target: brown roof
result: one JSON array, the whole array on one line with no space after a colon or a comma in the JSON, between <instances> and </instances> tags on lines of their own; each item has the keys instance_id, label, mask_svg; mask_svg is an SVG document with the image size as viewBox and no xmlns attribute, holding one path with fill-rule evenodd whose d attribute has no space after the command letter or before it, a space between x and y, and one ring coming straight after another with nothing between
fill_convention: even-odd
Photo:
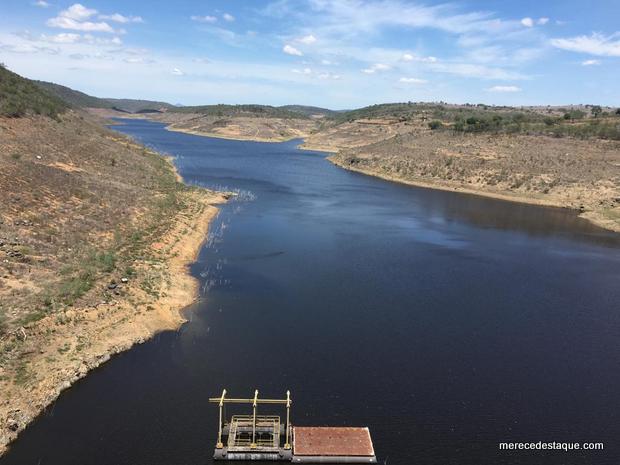
<instances>
[{"instance_id":1,"label":"brown roof","mask_svg":"<svg viewBox=\"0 0 620 465\"><path fill-rule=\"evenodd\" d=\"M366 456L370 457L374 456L374 451L368 428L363 427L293 427L293 451L294 455L313 456Z\"/></svg>"}]
</instances>

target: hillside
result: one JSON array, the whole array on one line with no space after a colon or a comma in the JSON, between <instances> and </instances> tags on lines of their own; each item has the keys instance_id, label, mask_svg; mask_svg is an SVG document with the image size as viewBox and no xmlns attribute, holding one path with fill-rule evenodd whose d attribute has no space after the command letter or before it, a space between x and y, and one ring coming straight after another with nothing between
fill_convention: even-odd
<instances>
[{"instance_id":1,"label":"hillside","mask_svg":"<svg viewBox=\"0 0 620 465\"><path fill-rule=\"evenodd\" d=\"M41 115L56 118L68 108L67 104L62 100L47 92L43 91L30 81L22 78L16 74L1 66L0 67L0 116L11 117L17 117L37 115Z\"/></svg>"},{"instance_id":2,"label":"hillside","mask_svg":"<svg viewBox=\"0 0 620 465\"><path fill-rule=\"evenodd\" d=\"M215 105L189 106L171 108L170 111L174 113L185 113L198 114L206 116L223 117L245 117L268 118L274 118L293 119L306 118L307 116L300 112L290 110L280 107L276 107L265 105L246 104L242 105L233 105L217 104Z\"/></svg>"},{"instance_id":3,"label":"hillside","mask_svg":"<svg viewBox=\"0 0 620 465\"><path fill-rule=\"evenodd\" d=\"M333 116L337 114L338 112L329 109L318 107L313 106L295 105L285 105L278 108L292 112L301 114L305 116L312 117L324 117Z\"/></svg>"},{"instance_id":4,"label":"hillside","mask_svg":"<svg viewBox=\"0 0 620 465\"><path fill-rule=\"evenodd\" d=\"M605 227L620 230L618 156L618 142L620 138L620 111L615 108L586 105L535 107L519 107L413 102L374 105L354 110L336 112L316 107L289 105L278 107L262 105L213 105L173 108L163 113L158 112L129 115L113 112L107 116L139 116L167 123L169 130L214 137L274 142L304 137L304 148L337 153L330 160L346 168L414 184L447 189L454 189L520 201L573 208Z\"/></svg>"},{"instance_id":5,"label":"hillside","mask_svg":"<svg viewBox=\"0 0 620 465\"><path fill-rule=\"evenodd\" d=\"M100 121L81 111L71 109L39 87L11 72L1 69L0 74L0 222L0 381L0 455L6 445L64 389L116 353L164 329L176 328L183 321L178 311L193 300L197 293L197 283L185 271L205 237L208 222L217 212L215 205L223 200L219 194L185 185L179 181L171 163L165 158L102 126Z\"/></svg>"},{"instance_id":6,"label":"hillside","mask_svg":"<svg viewBox=\"0 0 620 465\"><path fill-rule=\"evenodd\" d=\"M537 134L558 137L569 136L583 138L591 137L616 140L620 140L619 114L617 109L609 107L603 108L594 105L557 107L509 107L480 105L454 105L442 103L408 103L381 104L335 114L330 119L335 124L349 123L357 121L381 121L389 123L423 122L427 121L436 129L448 129L455 132L467 133L518 134Z\"/></svg>"},{"instance_id":7,"label":"hillside","mask_svg":"<svg viewBox=\"0 0 620 465\"><path fill-rule=\"evenodd\" d=\"M130 99L102 98L95 97L68 87L49 82L41 81L33 81L34 83L59 99L76 108L89 108L116 109L132 113L147 110L157 110L174 108L174 106L164 102Z\"/></svg>"},{"instance_id":8,"label":"hillside","mask_svg":"<svg viewBox=\"0 0 620 465\"><path fill-rule=\"evenodd\" d=\"M620 231L620 142L599 137L592 133L588 122L584 128L576 128L581 138L545 134L544 130L533 130L529 132L506 132L499 130L456 130L449 128L430 128L436 125L419 120L394 123L370 124L360 129L360 122L343 123L312 136L305 143L311 147L321 142L321 135L330 134L326 140L342 144L337 151L334 146L323 147L338 152L329 159L343 168L419 186L465 192L522 202L571 208L600 225L609 229ZM614 128L611 120L607 125Z\"/></svg>"}]
</instances>

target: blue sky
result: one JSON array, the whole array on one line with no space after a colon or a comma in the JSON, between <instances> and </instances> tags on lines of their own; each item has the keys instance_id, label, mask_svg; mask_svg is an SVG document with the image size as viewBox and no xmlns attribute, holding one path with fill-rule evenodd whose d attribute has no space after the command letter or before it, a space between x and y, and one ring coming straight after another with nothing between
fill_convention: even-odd
<instances>
[{"instance_id":1,"label":"blue sky","mask_svg":"<svg viewBox=\"0 0 620 465\"><path fill-rule=\"evenodd\" d=\"M255 0L137 0L85 0L81 3L61 0L0 0L0 60L13 70L28 77L56 82L97 96L153 99L185 104L245 103L318 105L338 109L358 107L376 103L402 101L442 101L519 105L585 103L620 106L620 0L505 1L473 0L447 2L396 0Z\"/></svg>"}]
</instances>

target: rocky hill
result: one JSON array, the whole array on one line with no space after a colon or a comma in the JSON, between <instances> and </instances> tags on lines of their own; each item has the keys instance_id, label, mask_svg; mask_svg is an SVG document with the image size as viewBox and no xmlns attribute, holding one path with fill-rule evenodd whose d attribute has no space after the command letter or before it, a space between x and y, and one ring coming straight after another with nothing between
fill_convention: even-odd
<instances>
[{"instance_id":1,"label":"rocky hill","mask_svg":"<svg viewBox=\"0 0 620 465\"><path fill-rule=\"evenodd\" d=\"M31 81L36 85L43 89L49 94L53 95L67 104L76 108L97 108L115 110L133 113L148 111L164 110L174 108L171 104L164 102L130 99L104 98L98 98L62 85L43 81Z\"/></svg>"}]
</instances>

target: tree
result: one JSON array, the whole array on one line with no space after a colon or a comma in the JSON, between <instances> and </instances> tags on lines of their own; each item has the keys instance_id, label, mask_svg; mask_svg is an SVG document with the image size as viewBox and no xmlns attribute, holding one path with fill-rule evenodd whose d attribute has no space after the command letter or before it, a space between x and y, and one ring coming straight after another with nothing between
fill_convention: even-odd
<instances>
[{"instance_id":1,"label":"tree","mask_svg":"<svg viewBox=\"0 0 620 465\"><path fill-rule=\"evenodd\" d=\"M616 115L620 116L620 108L618 108L615 112Z\"/></svg>"},{"instance_id":2,"label":"tree","mask_svg":"<svg viewBox=\"0 0 620 465\"><path fill-rule=\"evenodd\" d=\"M591 111L594 117L597 118L601 115L602 111L602 110L601 106L597 105L593 106L592 105Z\"/></svg>"},{"instance_id":3,"label":"tree","mask_svg":"<svg viewBox=\"0 0 620 465\"><path fill-rule=\"evenodd\" d=\"M582 119L585 115L584 111L578 110L572 110L564 114L564 119L569 120L573 120Z\"/></svg>"}]
</instances>

